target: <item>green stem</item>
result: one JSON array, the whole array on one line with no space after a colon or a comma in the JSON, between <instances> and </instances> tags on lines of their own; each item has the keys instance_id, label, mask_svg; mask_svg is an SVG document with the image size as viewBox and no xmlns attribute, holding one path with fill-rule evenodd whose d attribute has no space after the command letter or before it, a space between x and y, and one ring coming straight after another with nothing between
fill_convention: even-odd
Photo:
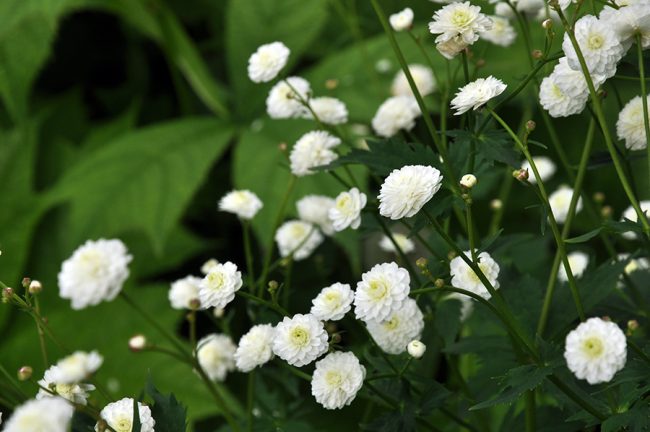
<instances>
[{"instance_id":1,"label":"green stem","mask_svg":"<svg viewBox=\"0 0 650 432\"><path fill-rule=\"evenodd\" d=\"M471 205L472 207L471 196L466 202L466 212L468 235L470 251L471 258L473 262L478 264L478 260L476 248L476 237L475 229L472 218L472 214Z\"/></svg>"},{"instance_id":2,"label":"green stem","mask_svg":"<svg viewBox=\"0 0 650 432\"><path fill-rule=\"evenodd\" d=\"M254 370L249 373L248 377L247 388L247 428L248 432L252 432L254 423L253 416L254 405L255 377L255 372Z\"/></svg>"},{"instance_id":3,"label":"green stem","mask_svg":"<svg viewBox=\"0 0 650 432\"><path fill-rule=\"evenodd\" d=\"M250 231L251 226L250 221L246 220L242 220L243 230L243 237L245 253L247 268L247 276L249 285L249 289L253 294L255 291L255 287L254 264L252 250Z\"/></svg>"},{"instance_id":4,"label":"green stem","mask_svg":"<svg viewBox=\"0 0 650 432\"><path fill-rule=\"evenodd\" d=\"M36 324L40 348L45 370L49 365L47 353L45 342L44 331L40 324L40 320L36 317L33 318ZM37 294L34 298L34 305L36 314L40 317L40 306Z\"/></svg>"},{"instance_id":5,"label":"green stem","mask_svg":"<svg viewBox=\"0 0 650 432\"><path fill-rule=\"evenodd\" d=\"M648 174L650 177L650 123L647 98L645 74L645 68L643 56L642 35L637 31L636 40L638 61L641 92L641 96L643 111L644 124L647 154ZM650 182L649 187L650 189Z\"/></svg>"},{"instance_id":6,"label":"green stem","mask_svg":"<svg viewBox=\"0 0 650 432\"><path fill-rule=\"evenodd\" d=\"M408 29L408 33L411 38L417 46L420 51L422 55L425 59L434 76L436 82L439 86L442 83L438 76L436 68L435 68L431 59L427 51L423 45L421 39L413 34L412 30Z\"/></svg>"},{"instance_id":7,"label":"green stem","mask_svg":"<svg viewBox=\"0 0 650 432\"><path fill-rule=\"evenodd\" d=\"M273 310L279 314L283 316L288 316L289 312L279 305L271 302L264 299L241 290L238 290L236 294L247 299L254 301L267 307Z\"/></svg>"},{"instance_id":8,"label":"green stem","mask_svg":"<svg viewBox=\"0 0 650 432\"><path fill-rule=\"evenodd\" d=\"M584 400L570 388L560 379L554 375L546 377L551 382L577 404L593 416L601 421L607 420L607 416L602 414L598 409L592 406L586 401Z\"/></svg>"}]
</instances>

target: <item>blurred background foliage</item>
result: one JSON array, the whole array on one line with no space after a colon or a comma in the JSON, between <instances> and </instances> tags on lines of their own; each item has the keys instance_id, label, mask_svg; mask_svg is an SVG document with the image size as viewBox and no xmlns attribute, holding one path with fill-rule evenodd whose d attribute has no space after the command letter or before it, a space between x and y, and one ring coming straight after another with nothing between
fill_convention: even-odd
<instances>
[{"instance_id":1,"label":"blurred background foliage","mask_svg":"<svg viewBox=\"0 0 650 432\"><path fill-rule=\"evenodd\" d=\"M273 221L290 176L279 143L291 144L314 125L304 120L269 121L263 104L271 85L252 84L245 73L248 56L261 44L280 39L291 49L290 73L308 78L316 95L332 95L347 103L351 123L368 124L380 103L389 95L389 83L399 68L368 1L346 0L2 0L0 12L0 279L16 287L24 275L43 281L45 289L42 304L54 330L74 349L98 349L106 358L98 379L116 394L138 395L150 370L159 390L176 393L198 425L208 424L215 410L203 387L186 368L151 354L132 355L125 342L136 332L151 334L150 329L118 300L77 312L57 296L56 277L61 262L87 238L118 237L125 241L134 257L127 289L166 326L185 335L183 314L168 307L168 283L197 270L210 257L244 264L240 226L236 218L217 212L217 199L233 187L252 189L266 204L254 222L258 251L268 247ZM539 212L529 208L536 198L529 193L515 193L503 220L503 240L496 252L502 264L526 275L509 297L515 302L520 289L541 296L542 287L534 276L546 277L553 251L551 238L522 234L539 232ZM375 249L377 235L365 231L337 235L318 250L314 259L299 264L292 310L306 310L310 297L332 281L355 282L361 269L383 259ZM28 319L9 307L0 307L0 363L11 371L39 359L36 329ZM521 38L508 49L476 43L473 61L486 60L479 75L492 74L514 85L530 70ZM584 185L588 194L603 191L616 219L627 205L604 151L604 144L597 140L593 168ZM277 382L272 373L262 372L260 397L278 413L326 418L330 427L340 420L298 397L295 406L273 406L275 391L298 395L297 381ZM554 121L570 163L577 163L589 115L587 111L580 116ZM489 215L488 202L497 195L509 168L494 167L483 163L476 198L477 214ZM431 2L413 0L417 30L443 76L446 63L435 51L425 25L434 11ZM512 125L531 118L543 123L535 110L536 94L529 90L503 110ZM337 194L341 188L331 177L321 174L300 179L291 201L308 193ZM243 305L238 300L226 318L235 341L247 327ZM454 334L454 320L444 323L445 316L458 316L457 305L446 304L436 317L442 340ZM245 382L240 373L228 377L229 397L235 410ZM409 62L425 63L415 44L402 34L397 37ZM620 84L616 95L624 103L639 92L634 84ZM597 226L582 212L573 227L578 235ZM473 383L482 395L495 393L488 369L482 382ZM384 10L392 13L406 6L402 0L383 0ZM627 167L645 180L643 160L631 159ZM620 106L611 96L606 105L612 126ZM300 421L291 420L284 427L308 431ZM487 233L488 216L476 221L482 233ZM534 139L544 143L549 139L541 126ZM557 158L552 149L534 148L534 152ZM538 49L543 47L543 33L532 34ZM212 332L212 323L205 317L200 331ZM387 61L387 71L380 72L376 66L381 59ZM641 198L650 198L648 188L639 184ZM440 110L433 98L429 103L434 113ZM363 167L358 168L359 179L368 176ZM556 175L551 190L562 181ZM38 377L43 365L34 364ZM594 248L593 256L605 253Z\"/></svg>"}]
</instances>

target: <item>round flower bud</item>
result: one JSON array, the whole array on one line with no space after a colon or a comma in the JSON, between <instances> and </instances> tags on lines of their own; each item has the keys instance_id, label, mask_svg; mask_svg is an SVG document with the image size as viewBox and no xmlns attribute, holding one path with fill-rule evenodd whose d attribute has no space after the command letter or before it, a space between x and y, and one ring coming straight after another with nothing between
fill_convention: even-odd
<instances>
[{"instance_id":1,"label":"round flower bud","mask_svg":"<svg viewBox=\"0 0 650 432\"><path fill-rule=\"evenodd\" d=\"M33 371L32 367L28 366L23 366L17 371L17 376L20 381L25 381L30 379L33 373Z\"/></svg>"},{"instance_id":2,"label":"round flower bud","mask_svg":"<svg viewBox=\"0 0 650 432\"><path fill-rule=\"evenodd\" d=\"M494 199L490 201L490 208L493 210L498 210L502 208L503 204L503 202L499 199Z\"/></svg>"},{"instance_id":3,"label":"round flower bud","mask_svg":"<svg viewBox=\"0 0 650 432\"><path fill-rule=\"evenodd\" d=\"M23 288L27 289L28 288L30 283L31 283L31 279L28 277L24 277L22 280L21 285L22 283Z\"/></svg>"},{"instance_id":4,"label":"round flower bud","mask_svg":"<svg viewBox=\"0 0 650 432\"><path fill-rule=\"evenodd\" d=\"M129 339L128 345L130 350L134 352L137 352L143 350L147 345L147 340L145 336L141 334L137 334Z\"/></svg>"},{"instance_id":5,"label":"round flower bud","mask_svg":"<svg viewBox=\"0 0 650 432\"><path fill-rule=\"evenodd\" d=\"M531 54L534 59L540 59L544 56L541 50L537 49L534 50L533 50Z\"/></svg>"},{"instance_id":6,"label":"round flower bud","mask_svg":"<svg viewBox=\"0 0 650 432\"><path fill-rule=\"evenodd\" d=\"M417 359L421 358L424 354L426 350L426 345L421 342L422 341L416 340L412 340L407 346L407 350L410 356L416 359Z\"/></svg>"},{"instance_id":7,"label":"round flower bud","mask_svg":"<svg viewBox=\"0 0 650 432\"><path fill-rule=\"evenodd\" d=\"M532 120L528 120L526 123L526 129L529 133L530 132L534 131L536 127L536 123Z\"/></svg>"},{"instance_id":8,"label":"round flower bud","mask_svg":"<svg viewBox=\"0 0 650 432\"><path fill-rule=\"evenodd\" d=\"M391 27L397 32L405 30L411 28L414 16L414 13L412 9L407 7L403 10L397 13L390 15L389 20Z\"/></svg>"},{"instance_id":9,"label":"round flower bud","mask_svg":"<svg viewBox=\"0 0 650 432\"><path fill-rule=\"evenodd\" d=\"M42 290L42 284L37 280L32 280L29 284L28 288L28 292L31 294L37 294L41 292Z\"/></svg>"},{"instance_id":10,"label":"round flower bud","mask_svg":"<svg viewBox=\"0 0 650 432\"><path fill-rule=\"evenodd\" d=\"M7 303L13 298L14 292L13 288L9 287L7 287L3 290L2 295L2 301L5 303Z\"/></svg>"},{"instance_id":11,"label":"round flower bud","mask_svg":"<svg viewBox=\"0 0 650 432\"><path fill-rule=\"evenodd\" d=\"M461 178L460 183L462 187L469 189L473 188L476 184L477 183L477 179L474 175L470 174L466 174Z\"/></svg>"},{"instance_id":12,"label":"round flower bud","mask_svg":"<svg viewBox=\"0 0 650 432\"><path fill-rule=\"evenodd\" d=\"M552 19L547 19L542 22L542 27L547 30L551 29L553 25L553 23Z\"/></svg>"}]
</instances>

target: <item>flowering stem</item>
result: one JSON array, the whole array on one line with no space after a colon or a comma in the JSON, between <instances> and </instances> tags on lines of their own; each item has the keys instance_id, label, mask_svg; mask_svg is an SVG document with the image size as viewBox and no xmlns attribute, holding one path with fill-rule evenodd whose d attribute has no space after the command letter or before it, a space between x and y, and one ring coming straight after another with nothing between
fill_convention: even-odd
<instances>
[{"instance_id":1,"label":"flowering stem","mask_svg":"<svg viewBox=\"0 0 650 432\"><path fill-rule=\"evenodd\" d=\"M286 266L285 273L285 277L283 285L282 302L284 307L287 308L289 307L289 302L290 294L289 296L291 286L293 269L293 263L294 261L293 256L293 252L288 258L288 262ZM311 232L307 237L308 239L311 235Z\"/></svg>"},{"instance_id":2,"label":"flowering stem","mask_svg":"<svg viewBox=\"0 0 650 432\"><path fill-rule=\"evenodd\" d=\"M408 29L407 33L408 33L411 38L415 43L419 49L425 59L431 70L434 76L436 82L439 86L441 82L431 59L428 53L424 47L420 38L414 35L412 29Z\"/></svg>"},{"instance_id":3,"label":"flowering stem","mask_svg":"<svg viewBox=\"0 0 650 432\"><path fill-rule=\"evenodd\" d=\"M470 250L471 258L474 263L478 264L478 260L476 250L476 236L475 229L472 218L472 212L471 208L472 204L471 195L466 200L466 215L469 244Z\"/></svg>"},{"instance_id":4,"label":"flowering stem","mask_svg":"<svg viewBox=\"0 0 650 432\"><path fill-rule=\"evenodd\" d=\"M257 296L251 294L244 291L238 290L236 294L248 299L254 301L267 307L275 311L284 317L289 315L288 311L279 305L266 300Z\"/></svg>"},{"instance_id":5,"label":"flowering stem","mask_svg":"<svg viewBox=\"0 0 650 432\"><path fill-rule=\"evenodd\" d=\"M571 224L575 215L580 194L582 187L593 142L595 130L595 123L592 118L589 125L576 179L575 182L567 216L562 231L562 241L566 239L570 231ZM561 261L561 255L559 247L556 253L549 277L546 290L544 301L537 328L537 334L542 336L544 332L557 279L557 275Z\"/></svg>"},{"instance_id":6,"label":"flowering stem","mask_svg":"<svg viewBox=\"0 0 650 432\"><path fill-rule=\"evenodd\" d=\"M278 363L280 364L286 369L299 378L300 378L308 382L311 382L312 378L312 376L289 364L283 361L279 361Z\"/></svg>"},{"instance_id":7,"label":"flowering stem","mask_svg":"<svg viewBox=\"0 0 650 432\"><path fill-rule=\"evenodd\" d=\"M47 354L44 335L44 331L40 324L39 319L34 315L34 320L36 324L38 335L40 348L44 365L44 368L47 368L49 364ZM38 296L34 296L34 308L37 315L40 316L40 306Z\"/></svg>"},{"instance_id":8,"label":"flowering stem","mask_svg":"<svg viewBox=\"0 0 650 432\"><path fill-rule=\"evenodd\" d=\"M243 237L245 253L247 269L247 274L249 286L249 290L253 293L255 292L255 283L254 268L252 250L251 244L250 227L250 220L242 220L243 230Z\"/></svg>"},{"instance_id":9,"label":"flowering stem","mask_svg":"<svg viewBox=\"0 0 650 432\"><path fill-rule=\"evenodd\" d=\"M644 229L646 236L650 239L650 224L644 214L634 194L626 175L610 133L604 114L600 100L598 96L590 73L580 47L573 31L560 7L555 8L565 28L566 33L569 37L577 56L590 93L593 107L605 140L605 142L613 162L617 175L626 194L637 215L638 220L640 221Z\"/></svg>"},{"instance_id":10,"label":"flowering stem","mask_svg":"<svg viewBox=\"0 0 650 432\"><path fill-rule=\"evenodd\" d=\"M549 223L563 263L568 279L569 285L577 311L581 321L585 321L585 316L584 311L575 279L572 273L568 259L565 245L549 203L548 196L541 177L534 161L528 149L502 118L497 115L493 110L488 107L488 111L495 119L510 135L525 156L529 163L537 181L537 188L535 188L542 204L547 209ZM577 195L574 191L573 196Z\"/></svg>"},{"instance_id":11,"label":"flowering stem","mask_svg":"<svg viewBox=\"0 0 650 432\"><path fill-rule=\"evenodd\" d=\"M641 90L641 97L643 112L646 146L647 153L648 171L650 177L650 125L647 97L645 75L645 68L643 56L642 37L641 33L637 31L636 38L637 51L639 70L639 74Z\"/></svg>"},{"instance_id":12,"label":"flowering stem","mask_svg":"<svg viewBox=\"0 0 650 432\"><path fill-rule=\"evenodd\" d=\"M247 428L248 432L252 432L253 428L253 411L254 407L255 375L255 369L249 373L247 383Z\"/></svg>"},{"instance_id":13,"label":"flowering stem","mask_svg":"<svg viewBox=\"0 0 650 432\"><path fill-rule=\"evenodd\" d=\"M189 323L190 333L190 339L191 349L194 354L196 351L197 346L196 325L196 310L194 309L187 314L187 319Z\"/></svg>"}]
</instances>

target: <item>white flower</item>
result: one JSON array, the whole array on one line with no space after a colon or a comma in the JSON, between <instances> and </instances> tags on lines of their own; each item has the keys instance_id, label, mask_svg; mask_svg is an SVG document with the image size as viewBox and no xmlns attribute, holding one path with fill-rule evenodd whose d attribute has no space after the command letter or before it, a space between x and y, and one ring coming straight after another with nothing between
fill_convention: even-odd
<instances>
[{"instance_id":1,"label":"white flower","mask_svg":"<svg viewBox=\"0 0 650 432\"><path fill-rule=\"evenodd\" d=\"M311 131L302 136L295 144L290 155L291 172L298 177L313 174L312 168L328 164L336 160L338 156L332 149L340 144L341 140L324 131Z\"/></svg>"},{"instance_id":2,"label":"white flower","mask_svg":"<svg viewBox=\"0 0 650 432\"><path fill-rule=\"evenodd\" d=\"M219 203L219 210L237 215L241 219L249 220L253 218L263 206L261 201L256 194L248 190L233 190L222 197Z\"/></svg>"},{"instance_id":3,"label":"white flower","mask_svg":"<svg viewBox=\"0 0 650 432\"><path fill-rule=\"evenodd\" d=\"M569 66L566 57L562 57L550 75L542 80L539 95L541 105L547 110L552 117L566 117L572 115L581 113L585 107L590 95L587 83L582 72L574 70ZM605 80L605 76L590 74L595 87L598 88Z\"/></svg>"},{"instance_id":4,"label":"white flower","mask_svg":"<svg viewBox=\"0 0 650 432\"><path fill-rule=\"evenodd\" d=\"M573 189L565 185L562 185L554 192L549 197L549 202L553 215L555 218L556 222L560 224L565 222L568 215L570 204L573 194ZM582 208L582 198L579 196L576 206L575 213L578 213Z\"/></svg>"},{"instance_id":5,"label":"white flower","mask_svg":"<svg viewBox=\"0 0 650 432\"><path fill-rule=\"evenodd\" d=\"M88 378L97 371L103 362L103 357L96 351L89 352L77 351L72 354L58 361L55 367L50 369L50 373L48 378L51 382L55 382L59 384L70 384L77 383Z\"/></svg>"},{"instance_id":6,"label":"white flower","mask_svg":"<svg viewBox=\"0 0 650 432\"><path fill-rule=\"evenodd\" d=\"M459 255L451 260L450 264L451 284L455 287L469 291L486 299L491 297L490 293L474 271ZM486 278L495 289L499 288L498 276L500 271L500 267L492 257L486 252L482 252L477 255L478 263L478 267ZM471 260L471 252L466 250L463 254Z\"/></svg>"},{"instance_id":7,"label":"white flower","mask_svg":"<svg viewBox=\"0 0 650 432\"><path fill-rule=\"evenodd\" d=\"M334 284L322 289L320 293L312 301L312 305L310 313L322 321L336 321L342 319L346 313L350 311L354 297L354 293L349 284L334 283Z\"/></svg>"},{"instance_id":8,"label":"white flower","mask_svg":"<svg viewBox=\"0 0 650 432\"><path fill-rule=\"evenodd\" d=\"M372 125L373 129L379 136L388 138L398 133L400 129L411 130L415 125L415 119L421 115L420 110L416 101L412 96L394 96L385 100L378 109L372 120Z\"/></svg>"},{"instance_id":9,"label":"white flower","mask_svg":"<svg viewBox=\"0 0 650 432\"><path fill-rule=\"evenodd\" d=\"M281 256L284 257L292 256L293 260L298 261L302 260L310 256L315 249L323 242L324 238L318 230L313 224L307 222L296 220L292 220L286 222L278 228L275 235L275 239Z\"/></svg>"},{"instance_id":10,"label":"white flower","mask_svg":"<svg viewBox=\"0 0 650 432\"><path fill-rule=\"evenodd\" d=\"M54 365L45 371L43 378L37 382L41 388L36 396L36 399L55 397L52 392L61 397L77 404L85 405L87 404L88 392L93 391L96 387L90 384L76 383L61 383L52 379L62 375L57 370L58 366ZM49 389L52 393L45 390L44 388Z\"/></svg>"},{"instance_id":11,"label":"white flower","mask_svg":"<svg viewBox=\"0 0 650 432\"><path fill-rule=\"evenodd\" d=\"M224 381L228 372L235 369L235 360L234 358L236 347L230 337L226 335L213 333L206 336L199 340L197 344L197 358L200 366L209 378L214 381Z\"/></svg>"},{"instance_id":12,"label":"white flower","mask_svg":"<svg viewBox=\"0 0 650 432\"><path fill-rule=\"evenodd\" d=\"M382 184L378 198L380 202L379 209L381 215L394 220L413 216L418 213L425 204L437 193L441 186L443 177L439 170L430 166L416 165L409 165L392 171Z\"/></svg>"},{"instance_id":13,"label":"white flower","mask_svg":"<svg viewBox=\"0 0 650 432\"><path fill-rule=\"evenodd\" d=\"M462 38L460 35L443 42L441 42L436 45L436 49L447 59L451 60L467 47L467 44L464 43Z\"/></svg>"},{"instance_id":14,"label":"white flower","mask_svg":"<svg viewBox=\"0 0 650 432\"><path fill-rule=\"evenodd\" d=\"M299 219L319 226L323 233L329 236L330 235L334 234L335 230L329 218L329 210L335 206L335 199L326 196L316 195L308 195L300 199L296 204Z\"/></svg>"},{"instance_id":15,"label":"white flower","mask_svg":"<svg viewBox=\"0 0 650 432\"><path fill-rule=\"evenodd\" d=\"M590 318L568 334L566 338L564 356L568 367L578 379L586 379L589 384L597 384L611 381L616 373L625 366L627 354L626 338L624 333L615 323L596 318Z\"/></svg>"},{"instance_id":16,"label":"white flower","mask_svg":"<svg viewBox=\"0 0 650 432\"><path fill-rule=\"evenodd\" d=\"M638 216L636 212L632 206L630 206L622 213L622 220L626 219L634 222L638 222ZM646 218L650 219L650 200L646 200L644 201L640 201L639 204L641 210L646 216ZM632 240L636 238L636 233L633 231L623 232L622 236L628 240Z\"/></svg>"},{"instance_id":17,"label":"white flower","mask_svg":"<svg viewBox=\"0 0 650 432\"><path fill-rule=\"evenodd\" d=\"M105 420L107 424L117 432L131 432L133 425L134 401L132 398L123 398L123 399L110 403L103 408L100 413L101 418ZM138 416L140 420L141 427L140 428L141 432L154 432L155 421L152 416L150 408L144 404L137 402L138 410ZM99 427L97 424L94 429L99 432Z\"/></svg>"},{"instance_id":18,"label":"white flower","mask_svg":"<svg viewBox=\"0 0 650 432\"><path fill-rule=\"evenodd\" d=\"M495 15L501 17L508 19L516 19L516 16L511 7L505 2L497 2L494 7L495 9Z\"/></svg>"},{"instance_id":19,"label":"white flower","mask_svg":"<svg viewBox=\"0 0 650 432\"><path fill-rule=\"evenodd\" d=\"M371 320L383 321L398 309L402 307L404 302L408 297L410 290L410 276L407 270L397 266L394 262L374 265L371 270L362 274L362 280L357 284L354 301L355 311L356 318L366 321Z\"/></svg>"},{"instance_id":20,"label":"white flower","mask_svg":"<svg viewBox=\"0 0 650 432\"><path fill-rule=\"evenodd\" d=\"M328 350L328 336L321 321L311 314L297 314L290 318L285 316L281 322L276 325L276 333L273 343L273 352L279 357L286 361L291 365L300 367L308 364L314 361Z\"/></svg>"},{"instance_id":21,"label":"white flower","mask_svg":"<svg viewBox=\"0 0 650 432\"><path fill-rule=\"evenodd\" d=\"M414 14L412 9L408 7L397 13L390 15L389 20L391 27L397 32L409 29L412 25Z\"/></svg>"},{"instance_id":22,"label":"white flower","mask_svg":"<svg viewBox=\"0 0 650 432\"><path fill-rule=\"evenodd\" d=\"M477 183L477 178L472 174L465 174L461 179L459 184L465 188L470 189L474 187Z\"/></svg>"},{"instance_id":23,"label":"white flower","mask_svg":"<svg viewBox=\"0 0 650 432\"><path fill-rule=\"evenodd\" d=\"M413 340L407 344L407 350L410 356L416 359L417 359L421 358L424 354L426 350L426 345L420 341L418 340Z\"/></svg>"},{"instance_id":24,"label":"white flower","mask_svg":"<svg viewBox=\"0 0 650 432\"><path fill-rule=\"evenodd\" d=\"M433 17L433 21L429 23L429 31L433 34L439 34L435 41L437 45L445 44L452 40L458 45L465 47L474 43L479 39L479 33L490 29L492 25L492 20L480 12L481 8L478 6L474 6L467 2L447 5L436 11Z\"/></svg>"},{"instance_id":25,"label":"white flower","mask_svg":"<svg viewBox=\"0 0 650 432\"><path fill-rule=\"evenodd\" d=\"M71 300L72 309L82 309L88 306L96 305L102 301L109 301L114 299L120 292L124 283L129 275L128 265L132 259L127 250L126 246L118 239L110 240L100 239L96 241L90 240L74 251L73 255L64 262L58 275L59 292L61 297Z\"/></svg>"},{"instance_id":26,"label":"white flower","mask_svg":"<svg viewBox=\"0 0 650 432\"><path fill-rule=\"evenodd\" d=\"M391 234L393 238L401 250L405 253L409 253L415 251L415 245L413 241L409 239L406 235L399 233L392 232ZM379 244L380 248L386 252L397 253L397 250L391 240L388 236L383 236Z\"/></svg>"},{"instance_id":27,"label":"white flower","mask_svg":"<svg viewBox=\"0 0 650 432\"><path fill-rule=\"evenodd\" d=\"M472 109L475 110L482 106L490 100L504 92L507 86L499 79L490 76L486 78L480 78L460 88L451 102L451 107L456 110L455 115L460 115Z\"/></svg>"},{"instance_id":28,"label":"white flower","mask_svg":"<svg viewBox=\"0 0 650 432\"><path fill-rule=\"evenodd\" d=\"M576 278L580 278L583 274L587 267L589 262L589 256L585 253L577 251L575 252L569 253L567 257L571 271L575 279ZM568 282L568 276L563 264L561 262L558 272L558 280L564 282Z\"/></svg>"},{"instance_id":29,"label":"white flower","mask_svg":"<svg viewBox=\"0 0 650 432\"><path fill-rule=\"evenodd\" d=\"M480 32L480 37L498 46L507 47L511 45L516 38L516 32L514 28L510 23L508 19L498 16L489 17L493 23L492 27L488 30Z\"/></svg>"},{"instance_id":30,"label":"white flower","mask_svg":"<svg viewBox=\"0 0 650 432\"><path fill-rule=\"evenodd\" d=\"M309 82L300 77L290 77L277 83L270 91L266 101L267 112L271 118L276 119L296 118L304 115L306 109L301 101L308 100L311 89Z\"/></svg>"},{"instance_id":31,"label":"white flower","mask_svg":"<svg viewBox=\"0 0 650 432\"><path fill-rule=\"evenodd\" d=\"M533 160L543 182L547 181L553 176L556 171L556 166L554 162L549 158L545 156L534 156ZM528 160L524 160L522 164L521 169L528 170L529 174L528 181L533 184L537 184L537 180L533 173L532 169Z\"/></svg>"},{"instance_id":32,"label":"white flower","mask_svg":"<svg viewBox=\"0 0 650 432\"><path fill-rule=\"evenodd\" d=\"M75 409L66 401L60 398L44 398L36 400L30 400L19 406L15 410L12 415L7 421L3 430L5 432L67 432Z\"/></svg>"},{"instance_id":33,"label":"white flower","mask_svg":"<svg viewBox=\"0 0 650 432\"><path fill-rule=\"evenodd\" d=\"M206 275L220 263L215 259L213 257L202 264L201 269L201 274L202 272L205 276Z\"/></svg>"},{"instance_id":34,"label":"white flower","mask_svg":"<svg viewBox=\"0 0 650 432\"><path fill-rule=\"evenodd\" d=\"M355 187L347 191L342 192L336 197L334 206L329 209L328 216L335 231L341 231L349 227L356 229L360 226L361 220L361 212L367 202L367 198L365 194L361 192Z\"/></svg>"},{"instance_id":35,"label":"white flower","mask_svg":"<svg viewBox=\"0 0 650 432\"><path fill-rule=\"evenodd\" d=\"M319 121L325 124L332 125L337 125L346 123L348 120L348 111L345 103L338 99L331 97L318 97L310 100L309 105L316 115ZM303 116L308 119L313 119L314 117L310 110L305 110Z\"/></svg>"},{"instance_id":36,"label":"white flower","mask_svg":"<svg viewBox=\"0 0 650 432\"><path fill-rule=\"evenodd\" d=\"M626 51L635 40L637 34L641 36L641 44L643 49L650 48L650 1L644 0L632 4L615 9L608 6L604 7L599 16L599 20L602 21L613 28Z\"/></svg>"},{"instance_id":37,"label":"white flower","mask_svg":"<svg viewBox=\"0 0 650 432\"><path fill-rule=\"evenodd\" d=\"M436 83L432 71L429 67L419 64L408 64L409 71L413 79L418 92L423 96L429 95L435 91L436 87ZM391 94L394 96L401 96L414 97L413 93L405 74L403 70L400 70L393 79L391 86Z\"/></svg>"},{"instance_id":38,"label":"white flower","mask_svg":"<svg viewBox=\"0 0 650 432\"><path fill-rule=\"evenodd\" d=\"M576 22L574 27L575 35L578 44L584 57L587 68L591 74L603 75L607 78L613 76L616 72L617 63L622 57L625 51L613 29L607 23L599 21L597 18L591 15L585 15ZM574 70L581 71L580 64L575 50L567 33L565 34L562 47L568 61L568 65Z\"/></svg>"},{"instance_id":39,"label":"white flower","mask_svg":"<svg viewBox=\"0 0 650 432\"><path fill-rule=\"evenodd\" d=\"M202 279L194 276L187 276L184 278L176 281L172 283L168 295L172 308L177 309L193 309L191 302L194 301L199 301L199 290Z\"/></svg>"},{"instance_id":40,"label":"white flower","mask_svg":"<svg viewBox=\"0 0 650 432\"><path fill-rule=\"evenodd\" d=\"M625 147L630 150L641 150L645 149L647 145L647 141L645 133L643 114L642 100L640 96L636 96L627 103L619 113L618 120L616 125L617 133L619 139L625 140ZM650 96L647 96L648 105L650 106ZM650 112L648 119L650 122Z\"/></svg>"},{"instance_id":41,"label":"white flower","mask_svg":"<svg viewBox=\"0 0 650 432\"><path fill-rule=\"evenodd\" d=\"M248 73L250 80L256 83L268 82L274 79L287 63L290 54L290 50L281 42L273 42L273 43L262 45L250 57L248 63Z\"/></svg>"},{"instance_id":42,"label":"white flower","mask_svg":"<svg viewBox=\"0 0 650 432\"><path fill-rule=\"evenodd\" d=\"M317 402L327 409L339 409L351 404L355 398L358 391L361 389L366 373L365 367L361 364L356 356L350 352L333 352L317 362L313 375L311 383L311 391Z\"/></svg>"},{"instance_id":43,"label":"white flower","mask_svg":"<svg viewBox=\"0 0 650 432\"><path fill-rule=\"evenodd\" d=\"M272 345L275 334L275 329L271 324L254 325L246 334L241 337L239 344L234 354L234 358L237 369L243 372L249 372L258 366L265 364L273 358L273 354Z\"/></svg>"},{"instance_id":44,"label":"white flower","mask_svg":"<svg viewBox=\"0 0 650 432\"><path fill-rule=\"evenodd\" d=\"M222 264L218 264L213 268L209 272L201 281L199 287L199 298L202 308L205 309L212 307L219 308L223 308L234 299L236 291L241 288L243 283L241 273L233 263L228 261Z\"/></svg>"},{"instance_id":45,"label":"white flower","mask_svg":"<svg viewBox=\"0 0 650 432\"><path fill-rule=\"evenodd\" d=\"M407 298L400 308L393 312L384 320L372 320L367 322L367 327L370 334L380 348L384 351L390 354L400 354L406 351L408 343L414 339L419 339L421 335L424 325L424 319L423 315L414 299Z\"/></svg>"}]
</instances>

